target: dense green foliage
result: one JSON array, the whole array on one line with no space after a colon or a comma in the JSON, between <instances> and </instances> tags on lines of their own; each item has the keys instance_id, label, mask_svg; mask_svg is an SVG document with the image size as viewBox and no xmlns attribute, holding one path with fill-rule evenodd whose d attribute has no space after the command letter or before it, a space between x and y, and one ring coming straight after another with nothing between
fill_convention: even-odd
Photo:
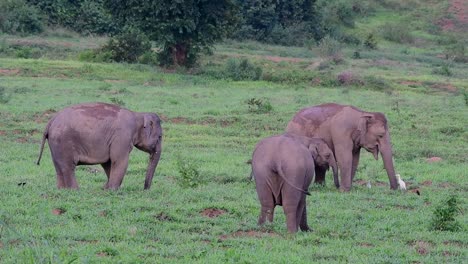
<instances>
[{"instance_id":1,"label":"dense green foliage","mask_svg":"<svg viewBox=\"0 0 468 264\"><path fill-rule=\"evenodd\" d=\"M114 17L121 25L130 24L136 27L142 31L152 40L157 42L161 47L159 58L160 63L166 65L192 65L196 60L199 52L208 50L215 42L220 40L229 33L230 29L235 25L236 15L236 7L231 0L222 0L198 1L194 0L180 1L167 0L155 2L153 1L126 1L125 3L115 0L106 0L106 5Z\"/></svg>"},{"instance_id":2,"label":"dense green foliage","mask_svg":"<svg viewBox=\"0 0 468 264\"><path fill-rule=\"evenodd\" d=\"M110 33L114 31L114 24L110 15L104 7L103 4L104 0L25 0L30 4L40 9L46 15L48 24L55 26L62 26L84 34L99 34Z\"/></svg>"},{"instance_id":3,"label":"dense green foliage","mask_svg":"<svg viewBox=\"0 0 468 264\"><path fill-rule=\"evenodd\" d=\"M0 3L0 33L3 32L13 34L34 34L42 32L44 28L42 18L39 11L35 7L27 5L24 0L2 0Z\"/></svg>"}]
</instances>

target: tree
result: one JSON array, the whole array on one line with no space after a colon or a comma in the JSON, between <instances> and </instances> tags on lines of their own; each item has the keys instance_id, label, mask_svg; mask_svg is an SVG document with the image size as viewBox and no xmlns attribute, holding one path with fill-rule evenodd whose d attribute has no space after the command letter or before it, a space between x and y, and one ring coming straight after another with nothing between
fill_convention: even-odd
<instances>
[{"instance_id":1,"label":"tree","mask_svg":"<svg viewBox=\"0 0 468 264\"><path fill-rule=\"evenodd\" d=\"M131 25L136 27L146 34L152 40L160 44L162 49L159 55L160 64L191 66L196 60L198 54L202 51L209 51L213 44L229 34L236 24L237 18L237 7L232 0L130 0L126 1L112 0L105 0L105 4L110 12L120 25Z\"/></svg>"}]
</instances>

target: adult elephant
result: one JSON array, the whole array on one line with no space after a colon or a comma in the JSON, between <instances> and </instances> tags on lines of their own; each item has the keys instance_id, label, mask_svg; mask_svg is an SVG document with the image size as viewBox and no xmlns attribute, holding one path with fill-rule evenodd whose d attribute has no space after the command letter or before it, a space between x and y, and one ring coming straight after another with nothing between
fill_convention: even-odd
<instances>
[{"instance_id":1,"label":"adult elephant","mask_svg":"<svg viewBox=\"0 0 468 264\"><path fill-rule=\"evenodd\" d=\"M75 169L77 165L84 165L101 164L108 178L105 189L118 189L127 170L129 155L132 150L133 146L150 154L144 189L149 189L151 185L153 176L161 155L162 145L162 130L159 116L153 113L138 113L115 105L103 103L85 103L68 107L57 113L48 123L44 132L37 164L39 164L47 138L56 172L58 188L79 188L75 176Z\"/></svg>"},{"instance_id":2,"label":"adult elephant","mask_svg":"<svg viewBox=\"0 0 468 264\"><path fill-rule=\"evenodd\" d=\"M382 156L384 165L390 182L391 189L397 189L398 186L393 163L390 133L389 135L387 120L384 114L377 112L365 112L353 106L328 103L320 105L306 108L299 111L288 124L286 131L289 133L310 137L321 138L326 142L334 154L340 171L341 190L345 191L349 191L359 162L360 153L360 149L364 148L373 154L376 160L378 159L378 153L380 152ZM320 183L324 183L325 179L325 171L319 167L316 170L316 177L315 182Z\"/></svg>"}]
</instances>

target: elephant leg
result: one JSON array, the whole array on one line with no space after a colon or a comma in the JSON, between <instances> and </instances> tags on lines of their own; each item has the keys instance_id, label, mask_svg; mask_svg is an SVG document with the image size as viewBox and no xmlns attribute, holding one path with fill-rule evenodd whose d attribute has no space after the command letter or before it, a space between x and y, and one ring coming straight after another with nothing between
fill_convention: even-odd
<instances>
[{"instance_id":1,"label":"elephant leg","mask_svg":"<svg viewBox=\"0 0 468 264\"><path fill-rule=\"evenodd\" d=\"M311 231L311 230L308 225L307 220L307 215L306 204L305 197L304 199L299 206L300 206L301 209L297 211L302 211L302 212L299 219L300 219L300 223L299 224L301 231L306 231L304 232Z\"/></svg>"},{"instance_id":2,"label":"elephant leg","mask_svg":"<svg viewBox=\"0 0 468 264\"><path fill-rule=\"evenodd\" d=\"M267 221L271 223L272 221L273 223L274 209L275 206L274 201L273 194L272 194L267 186L264 186L264 188L256 189L258 190L259 198L261 205L261 209L258 221L258 225L262 225ZM261 187L259 186L257 185L257 187Z\"/></svg>"},{"instance_id":3,"label":"elephant leg","mask_svg":"<svg viewBox=\"0 0 468 264\"><path fill-rule=\"evenodd\" d=\"M127 170L128 164L128 155L127 158L117 161L112 161L110 175L108 181L105 186L105 189L110 189L115 190L119 188L120 187Z\"/></svg>"},{"instance_id":4,"label":"elephant leg","mask_svg":"<svg viewBox=\"0 0 468 264\"><path fill-rule=\"evenodd\" d=\"M78 185L76 180L75 173L76 164L73 160L73 156L70 154L64 154L68 152L57 150L53 150L52 155L53 161L56 172L57 184L57 188L61 189L66 188L77 189Z\"/></svg>"},{"instance_id":5,"label":"elephant leg","mask_svg":"<svg viewBox=\"0 0 468 264\"><path fill-rule=\"evenodd\" d=\"M315 183L318 184L325 185L325 181L326 169L322 167L318 166L316 166L315 169Z\"/></svg>"},{"instance_id":6,"label":"elephant leg","mask_svg":"<svg viewBox=\"0 0 468 264\"><path fill-rule=\"evenodd\" d=\"M356 173L359 162L360 156L360 149L354 151L352 157L352 164L351 179L353 182Z\"/></svg>"},{"instance_id":7,"label":"elephant leg","mask_svg":"<svg viewBox=\"0 0 468 264\"><path fill-rule=\"evenodd\" d=\"M302 217L302 210L299 214L299 208L297 203L284 203L283 205L283 209L286 216L286 220L287 228L289 233L296 233L298 230L299 222ZM300 217L298 220L298 215L300 215Z\"/></svg>"},{"instance_id":8,"label":"elephant leg","mask_svg":"<svg viewBox=\"0 0 468 264\"><path fill-rule=\"evenodd\" d=\"M336 159L337 161L340 172L340 190L346 192L350 190L351 188L351 184L352 160L353 162L352 155L352 150L351 152L352 146L347 147L339 146L335 146Z\"/></svg>"},{"instance_id":9,"label":"elephant leg","mask_svg":"<svg viewBox=\"0 0 468 264\"><path fill-rule=\"evenodd\" d=\"M109 181L111 170L111 161L107 161L106 163L101 164L101 165L105 172L108 179Z\"/></svg>"}]
</instances>

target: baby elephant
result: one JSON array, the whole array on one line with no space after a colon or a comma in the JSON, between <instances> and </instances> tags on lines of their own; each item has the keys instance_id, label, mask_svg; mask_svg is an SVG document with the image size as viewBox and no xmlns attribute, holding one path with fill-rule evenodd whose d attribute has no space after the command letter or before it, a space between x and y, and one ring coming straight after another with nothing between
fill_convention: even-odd
<instances>
[{"instance_id":1,"label":"baby elephant","mask_svg":"<svg viewBox=\"0 0 468 264\"><path fill-rule=\"evenodd\" d=\"M288 231L292 233L297 232L299 227L303 231L308 231L306 207L306 195L310 195L308 188L315 176L315 166L322 166L328 169L329 164L333 168L334 176L337 180L337 166L332 152L324 141L320 139L298 136L287 134L273 136L262 140L257 144L252 157L252 173L256 183L256 189L261 206L261 210L258 222L259 225L263 225L267 219L271 223L273 220L274 209L276 205L282 206L286 217Z\"/></svg>"},{"instance_id":2,"label":"baby elephant","mask_svg":"<svg viewBox=\"0 0 468 264\"><path fill-rule=\"evenodd\" d=\"M48 139L49 146L56 171L58 188L79 188L75 176L75 166L83 165L101 164L108 178L105 189L119 189L128 166L129 155L132 150L133 146L150 154L144 189L150 189L153 176L161 155L162 137L162 130L159 116L153 113L137 113L118 106L104 103L86 103L68 107L60 111L48 122L43 135L39 157L37 163L39 165L46 139Z\"/></svg>"}]
</instances>

